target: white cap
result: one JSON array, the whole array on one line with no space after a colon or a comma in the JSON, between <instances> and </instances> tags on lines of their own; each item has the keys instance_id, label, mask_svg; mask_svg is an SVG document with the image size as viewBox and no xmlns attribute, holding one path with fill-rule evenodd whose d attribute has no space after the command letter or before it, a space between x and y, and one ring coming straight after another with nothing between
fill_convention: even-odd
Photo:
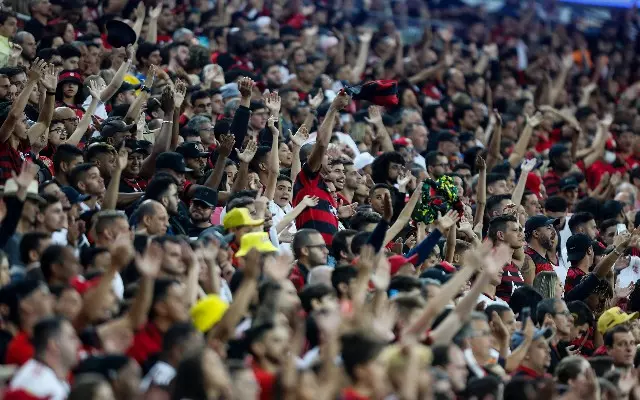
<instances>
[{"instance_id":1,"label":"white cap","mask_svg":"<svg viewBox=\"0 0 640 400\"><path fill-rule=\"evenodd\" d=\"M367 166L372 164L374 162L374 158L371 154L367 152L363 152L356 156L354 160L354 167L358 170L360 170Z\"/></svg>"}]
</instances>

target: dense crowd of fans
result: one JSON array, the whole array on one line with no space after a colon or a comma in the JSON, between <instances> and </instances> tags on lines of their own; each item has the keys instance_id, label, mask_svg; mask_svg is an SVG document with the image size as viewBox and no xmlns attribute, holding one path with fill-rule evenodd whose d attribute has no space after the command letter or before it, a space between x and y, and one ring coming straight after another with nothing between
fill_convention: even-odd
<instances>
[{"instance_id":1,"label":"dense crowd of fans","mask_svg":"<svg viewBox=\"0 0 640 400\"><path fill-rule=\"evenodd\" d=\"M18 0L5 2L0 15L0 398L8 400L417 399L640 399L640 284L640 61L640 17L636 8L612 12L606 20L593 23L553 0L511 1L491 11L456 0L445 1L149 0Z\"/></svg>"}]
</instances>

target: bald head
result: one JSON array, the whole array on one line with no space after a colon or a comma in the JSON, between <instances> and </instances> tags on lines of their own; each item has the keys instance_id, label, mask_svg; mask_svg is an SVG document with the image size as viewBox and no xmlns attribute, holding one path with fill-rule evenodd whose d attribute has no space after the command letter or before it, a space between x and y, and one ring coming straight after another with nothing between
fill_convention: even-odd
<instances>
[{"instance_id":1,"label":"bald head","mask_svg":"<svg viewBox=\"0 0 640 400\"><path fill-rule=\"evenodd\" d=\"M67 137L73 134L78 125L79 120L75 112L71 108L67 107L59 107L54 110L54 115L52 121L57 122L62 122L64 125L67 133Z\"/></svg>"},{"instance_id":2,"label":"bald head","mask_svg":"<svg viewBox=\"0 0 640 400\"><path fill-rule=\"evenodd\" d=\"M142 202L136 211L136 221L137 229L146 231L147 234L151 236L160 235L165 235L167 231L169 216L164 206L157 201L149 199Z\"/></svg>"}]
</instances>

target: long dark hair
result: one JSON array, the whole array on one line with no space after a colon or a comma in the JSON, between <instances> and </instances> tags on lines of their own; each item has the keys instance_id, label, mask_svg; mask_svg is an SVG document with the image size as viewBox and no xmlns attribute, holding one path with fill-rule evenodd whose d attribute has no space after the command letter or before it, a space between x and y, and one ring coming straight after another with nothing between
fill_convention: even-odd
<instances>
[{"instance_id":1,"label":"long dark hair","mask_svg":"<svg viewBox=\"0 0 640 400\"><path fill-rule=\"evenodd\" d=\"M172 383L172 400L180 400L184 399L195 400L208 400L205 389L204 374L202 368L202 360L204 352L196 352L182 360L177 369L175 378Z\"/></svg>"}]
</instances>

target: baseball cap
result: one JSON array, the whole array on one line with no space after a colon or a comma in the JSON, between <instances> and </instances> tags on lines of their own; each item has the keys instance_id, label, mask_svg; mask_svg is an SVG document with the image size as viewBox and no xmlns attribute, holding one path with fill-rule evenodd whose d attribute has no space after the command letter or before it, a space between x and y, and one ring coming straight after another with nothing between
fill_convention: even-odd
<instances>
[{"instance_id":1,"label":"baseball cap","mask_svg":"<svg viewBox=\"0 0 640 400\"><path fill-rule=\"evenodd\" d=\"M177 172L189 172L194 170L187 168L184 158L182 154L175 152L163 152L157 156L155 165L156 169L170 169Z\"/></svg>"},{"instance_id":2,"label":"baseball cap","mask_svg":"<svg viewBox=\"0 0 640 400\"><path fill-rule=\"evenodd\" d=\"M453 142L458 143L459 141L457 135L447 130L443 130L438 133L437 138L437 143L444 142Z\"/></svg>"},{"instance_id":3,"label":"baseball cap","mask_svg":"<svg viewBox=\"0 0 640 400\"><path fill-rule=\"evenodd\" d=\"M371 154L367 152L364 152L357 155L354 160L354 166L357 170L361 170L367 166L372 164L375 159Z\"/></svg>"},{"instance_id":4,"label":"baseball cap","mask_svg":"<svg viewBox=\"0 0 640 400\"><path fill-rule=\"evenodd\" d=\"M266 253L277 252L278 250L271 241L267 232L251 232L243 235L241 239L241 244L239 250L235 254L236 257L242 257L246 255L249 251L255 248L257 250L261 253Z\"/></svg>"},{"instance_id":5,"label":"baseball cap","mask_svg":"<svg viewBox=\"0 0 640 400\"><path fill-rule=\"evenodd\" d=\"M217 323L218 323L228 309L228 304L221 299L218 295L212 294L200 300L191 308L190 313L194 326L201 332L206 333Z\"/></svg>"},{"instance_id":6,"label":"baseball cap","mask_svg":"<svg viewBox=\"0 0 640 400\"><path fill-rule=\"evenodd\" d=\"M66 70L61 72L58 78L58 84L64 83L67 82L75 83L81 86L82 86L83 83L81 75L78 71L74 70Z\"/></svg>"},{"instance_id":7,"label":"baseball cap","mask_svg":"<svg viewBox=\"0 0 640 400\"><path fill-rule=\"evenodd\" d=\"M636 312L629 314L625 312L619 307L612 307L604 312L598 319L597 324L597 328L599 333L603 334L614 327L625 323L629 321L634 320L638 318L639 314L640 313Z\"/></svg>"},{"instance_id":8,"label":"baseball cap","mask_svg":"<svg viewBox=\"0 0 640 400\"><path fill-rule=\"evenodd\" d=\"M578 233L580 234L575 234L570 237L569 238L566 243L567 253L567 259L570 261L574 261L581 260L586 254L588 248L594 246L594 241L592 241L590 237L585 234Z\"/></svg>"},{"instance_id":9,"label":"baseball cap","mask_svg":"<svg viewBox=\"0 0 640 400\"><path fill-rule=\"evenodd\" d=\"M553 331L549 328L536 328L532 339L533 341L543 338L546 340L553 336ZM515 349L521 345L525 340L525 336L523 331L516 331L511 338L511 349Z\"/></svg>"},{"instance_id":10,"label":"baseball cap","mask_svg":"<svg viewBox=\"0 0 640 400\"><path fill-rule=\"evenodd\" d=\"M559 186L560 190L568 190L578 188L578 182L576 178L572 176L568 176L566 177L561 179L559 183Z\"/></svg>"},{"instance_id":11,"label":"baseball cap","mask_svg":"<svg viewBox=\"0 0 640 400\"><path fill-rule=\"evenodd\" d=\"M198 186L195 190L192 201L199 201L206 204L208 206L213 208L216 207L218 195L217 191L205 186Z\"/></svg>"},{"instance_id":12,"label":"baseball cap","mask_svg":"<svg viewBox=\"0 0 640 400\"><path fill-rule=\"evenodd\" d=\"M131 124L127 125L124 120L120 117L111 117L106 119L103 123L101 127L100 134L103 137L111 137L117 133L124 132L129 132L134 133L136 128L136 124Z\"/></svg>"},{"instance_id":13,"label":"baseball cap","mask_svg":"<svg viewBox=\"0 0 640 400\"><path fill-rule=\"evenodd\" d=\"M408 258L407 258L402 255L394 255L388 258L388 261L390 265L390 270L391 276L395 276L401 267L407 264L414 266L414 262L417 261L417 254L416 254ZM415 271L415 266L414 269Z\"/></svg>"},{"instance_id":14,"label":"baseball cap","mask_svg":"<svg viewBox=\"0 0 640 400\"><path fill-rule=\"evenodd\" d=\"M529 233L534 231L535 229L553 224L555 220L554 218L550 218L544 215L535 215L528 218L525 224L525 233Z\"/></svg>"},{"instance_id":15,"label":"baseball cap","mask_svg":"<svg viewBox=\"0 0 640 400\"><path fill-rule=\"evenodd\" d=\"M420 275L420 279L431 279L439 282L442 284L446 283L450 279L450 275L443 269L437 266L432 268L428 268Z\"/></svg>"},{"instance_id":16,"label":"baseball cap","mask_svg":"<svg viewBox=\"0 0 640 400\"><path fill-rule=\"evenodd\" d=\"M82 202L90 198L92 196L84 194L81 194L71 186L63 186L62 185L61 190L66 196L71 204L77 204Z\"/></svg>"},{"instance_id":17,"label":"baseball cap","mask_svg":"<svg viewBox=\"0 0 640 400\"><path fill-rule=\"evenodd\" d=\"M198 147L198 142L183 142L176 148L176 152L182 154L184 158L205 158L211 154L207 152L201 152Z\"/></svg>"},{"instance_id":18,"label":"baseball cap","mask_svg":"<svg viewBox=\"0 0 640 400\"><path fill-rule=\"evenodd\" d=\"M239 207L241 208L235 208L227 213L223 219L223 225L225 229L227 229L245 226L256 226L260 225L264 223L264 219L259 219L253 220L247 208Z\"/></svg>"},{"instance_id":19,"label":"baseball cap","mask_svg":"<svg viewBox=\"0 0 640 400\"><path fill-rule=\"evenodd\" d=\"M229 83L224 85L220 87L220 92L222 96L223 100L230 98L236 97L240 97L241 95L240 91L239 91L237 83L233 82L234 83Z\"/></svg>"},{"instance_id":20,"label":"baseball cap","mask_svg":"<svg viewBox=\"0 0 640 400\"><path fill-rule=\"evenodd\" d=\"M141 84L133 84L126 81L123 81L123 82L119 88L116 92L116 95L123 92L129 91L133 91L138 90L141 86Z\"/></svg>"},{"instance_id":21,"label":"baseball cap","mask_svg":"<svg viewBox=\"0 0 640 400\"><path fill-rule=\"evenodd\" d=\"M41 204L45 204L46 203L45 199L41 197L38 193L38 182L34 179L27 188L27 199L33 200ZM5 184L0 193L0 197L11 196L15 196L19 189L17 182L13 179L10 179L5 182Z\"/></svg>"},{"instance_id":22,"label":"baseball cap","mask_svg":"<svg viewBox=\"0 0 640 400\"><path fill-rule=\"evenodd\" d=\"M118 372L127 365L130 361L128 356L120 354L107 354L103 355L93 355L86 358L80 362L74 370L74 374L77 376L81 374L90 373L94 373L102 376L108 379L112 379Z\"/></svg>"}]
</instances>

